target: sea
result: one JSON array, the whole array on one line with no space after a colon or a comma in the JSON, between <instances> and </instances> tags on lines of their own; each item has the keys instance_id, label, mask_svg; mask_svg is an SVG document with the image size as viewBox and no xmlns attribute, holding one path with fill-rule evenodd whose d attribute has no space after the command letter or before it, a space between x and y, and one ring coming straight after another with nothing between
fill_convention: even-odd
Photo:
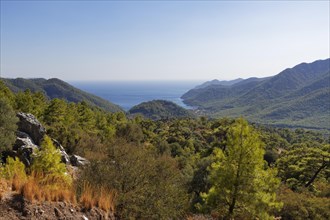
<instances>
[{"instance_id":1,"label":"sea","mask_svg":"<svg viewBox=\"0 0 330 220\"><path fill-rule=\"evenodd\" d=\"M155 100L166 100L171 101L187 109L191 109L192 107L185 105L180 97L185 93L204 82L202 81L70 81L69 83L74 86L82 90L90 93L100 97L120 106L126 111L134 106L139 104L143 102Z\"/></svg>"}]
</instances>

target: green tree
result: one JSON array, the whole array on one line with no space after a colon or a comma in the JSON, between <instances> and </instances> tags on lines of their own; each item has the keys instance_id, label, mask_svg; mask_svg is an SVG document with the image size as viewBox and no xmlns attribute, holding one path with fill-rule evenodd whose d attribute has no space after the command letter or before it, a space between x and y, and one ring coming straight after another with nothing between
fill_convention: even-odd
<instances>
[{"instance_id":1,"label":"green tree","mask_svg":"<svg viewBox=\"0 0 330 220\"><path fill-rule=\"evenodd\" d=\"M65 120L65 116L67 108L67 103L63 100L55 98L56 99L51 100L50 104L49 105L45 110L44 115L44 120L48 126L49 125L55 126L58 124L63 124Z\"/></svg>"},{"instance_id":2,"label":"green tree","mask_svg":"<svg viewBox=\"0 0 330 220\"><path fill-rule=\"evenodd\" d=\"M265 161L263 160L264 150L263 143L260 141L258 133L243 119L241 118L236 120L234 124L229 129L227 134L226 149L222 150L217 147L214 151L216 161L210 166L210 181L212 186L206 195L204 194L205 203L204 208L218 211L220 218L227 219L235 218L252 219L256 218L263 219L270 219L269 212L273 207L279 207L280 204L276 202L276 196L275 191L278 187L280 181L275 177L276 171L269 168L265 170Z\"/></svg>"},{"instance_id":3,"label":"green tree","mask_svg":"<svg viewBox=\"0 0 330 220\"><path fill-rule=\"evenodd\" d=\"M9 100L1 97L0 100L0 153L3 151L11 148L16 139L15 132L17 128L16 123L18 122L18 118L17 118L15 113L10 104Z\"/></svg>"},{"instance_id":4,"label":"green tree","mask_svg":"<svg viewBox=\"0 0 330 220\"><path fill-rule=\"evenodd\" d=\"M287 151L282 155L277 164L278 165L279 173L281 177L292 189L296 189L301 186L308 187L312 185L317 178L324 177L329 177L330 171L330 144L324 144L324 145L312 147L309 147L305 145L295 145L292 150Z\"/></svg>"},{"instance_id":5,"label":"green tree","mask_svg":"<svg viewBox=\"0 0 330 220\"><path fill-rule=\"evenodd\" d=\"M32 113L34 108L32 94L30 90L28 89L23 92L21 92L17 93L15 97L16 104L16 108L19 112L20 111L27 113Z\"/></svg>"},{"instance_id":6,"label":"green tree","mask_svg":"<svg viewBox=\"0 0 330 220\"><path fill-rule=\"evenodd\" d=\"M14 95L11 91L0 78L0 97L7 99L8 99L9 102L11 106L14 106L15 101L15 97Z\"/></svg>"},{"instance_id":7,"label":"green tree","mask_svg":"<svg viewBox=\"0 0 330 220\"><path fill-rule=\"evenodd\" d=\"M45 95L41 92L37 92L32 95L33 104L33 108L31 112L31 113L35 115L36 117L41 119L41 117L42 117L46 107L47 107L48 101Z\"/></svg>"}]
</instances>

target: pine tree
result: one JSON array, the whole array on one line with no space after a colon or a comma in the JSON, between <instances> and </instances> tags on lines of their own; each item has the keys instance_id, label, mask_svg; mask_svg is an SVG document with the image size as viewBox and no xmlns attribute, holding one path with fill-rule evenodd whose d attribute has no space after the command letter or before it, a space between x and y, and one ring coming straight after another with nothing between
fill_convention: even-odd
<instances>
[{"instance_id":1,"label":"pine tree","mask_svg":"<svg viewBox=\"0 0 330 220\"><path fill-rule=\"evenodd\" d=\"M308 187L312 185L316 179L326 178L327 174L330 173L330 144L323 144L325 145L309 147L305 145L297 145L288 151L284 152L280 159L276 162L279 169L279 175L292 189L296 189L303 186Z\"/></svg>"},{"instance_id":2,"label":"pine tree","mask_svg":"<svg viewBox=\"0 0 330 220\"><path fill-rule=\"evenodd\" d=\"M207 194L203 195L205 202L205 207L212 210L217 210L221 218L226 219L237 218L250 219L256 218L263 219L270 219L268 212L271 208L281 206L276 201L276 196L275 191L279 185L279 180L275 177L276 171L269 168L265 170L265 161L263 160L264 152L263 143L260 141L258 133L243 119L241 118L236 120L234 124L229 129L227 134L226 149L224 150L216 148L214 152L216 160L210 167L211 182L212 186Z\"/></svg>"},{"instance_id":3,"label":"pine tree","mask_svg":"<svg viewBox=\"0 0 330 220\"><path fill-rule=\"evenodd\" d=\"M17 128L16 124L18 120L15 113L10 104L10 100L2 97L0 99L0 152L7 149L10 149L15 141L16 137L15 132Z\"/></svg>"}]
</instances>

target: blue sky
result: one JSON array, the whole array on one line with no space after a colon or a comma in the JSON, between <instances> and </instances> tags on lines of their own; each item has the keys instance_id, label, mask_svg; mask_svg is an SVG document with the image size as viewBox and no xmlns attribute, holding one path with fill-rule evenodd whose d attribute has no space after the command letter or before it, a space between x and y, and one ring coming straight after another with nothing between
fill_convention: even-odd
<instances>
[{"instance_id":1,"label":"blue sky","mask_svg":"<svg viewBox=\"0 0 330 220\"><path fill-rule=\"evenodd\" d=\"M55 77L67 80L200 80L245 78L253 76L259 77L274 75L286 68L304 62L308 62L329 57L330 1L158 1L7 1L1 1L1 77L49 78Z\"/></svg>"}]
</instances>

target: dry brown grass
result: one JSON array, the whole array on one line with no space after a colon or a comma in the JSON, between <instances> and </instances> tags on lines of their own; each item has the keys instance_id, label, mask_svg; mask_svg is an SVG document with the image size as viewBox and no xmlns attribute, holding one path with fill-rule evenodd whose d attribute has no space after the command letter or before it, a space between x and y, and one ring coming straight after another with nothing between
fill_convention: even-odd
<instances>
[{"instance_id":1,"label":"dry brown grass","mask_svg":"<svg viewBox=\"0 0 330 220\"><path fill-rule=\"evenodd\" d=\"M108 190L102 187L101 188L100 193L97 199L97 206L102 209L106 211L109 211L114 212L115 210L115 203L116 195L115 191L111 190Z\"/></svg>"},{"instance_id":2,"label":"dry brown grass","mask_svg":"<svg viewBox=\"0 0 330 220\"><path fill-rule=\"evenodd\" d=\"M0 178L0 200L4 199L3 198L4 193L8 191L8 181L6 179L2 178Z\"/></svg>"},{"instance_id":3,"label":"dry brown grass","mask_svg":"<svg viewBox=\"0 0 330 220\"><path fill-rule=\"evenodd\" d=\"M95 202L92 188L90 184L85 182L84 182L82 190L82 193L80 197L79 201L85 208L90 209L94 206L95 206Z\"/></svg>"},{"instance_id":4,"label":"dry brown grass","mask_svg":"<svg viewBox=\"0 0 330 220\"><path fill-rule=\"evenodd\" d=\"M27 199L32 202L36 201L40 202L45 201L68 201L74 203L76 202L75 195L74 191L71 186L66 185L59 181L55 178L45 180L45 176L37 174L32 174L24 184L21 188L21 194Z\"/></svg>"},{"instance_id":5,"label":"dry brown grass","mask_svg":"<svg viewBox=\"0 0 330 220\"><path fill-rule=\"evenodd\" d=\"M82 192L79 201L85 208L90 209L95 206L100 208L104 210L105 211L109 211L114 212L115 208L115 203L116 195L115 191L106 189L105 187L97 188L92 187L91 184L85 182L83 185Z\"/></svg>"},{"instance_id":6,"label":"dry brown grass","mask_svg":"<svg viewBox=\"0 0 330 220\"><path fill-rule=\"evenodd\" d=\"M19 192L25 183L26 183L27 179L25 175L23 176L22 176L15 174L12 180L12 190L15 191Z\"/></svg>"},{"instance_id":7,"label":"dry brown grass","mask_svg":"<svg viewBox=\"0 0 330 220\"><path fill-rule=\"evenodd\" d=\"M30 177L29 177L26 183L22 186L21 190L21 194L28 200L32 202L36 199L41 200L41 196L40 192L39 187L34 178Z\"/></svg>"}]
</instances>

